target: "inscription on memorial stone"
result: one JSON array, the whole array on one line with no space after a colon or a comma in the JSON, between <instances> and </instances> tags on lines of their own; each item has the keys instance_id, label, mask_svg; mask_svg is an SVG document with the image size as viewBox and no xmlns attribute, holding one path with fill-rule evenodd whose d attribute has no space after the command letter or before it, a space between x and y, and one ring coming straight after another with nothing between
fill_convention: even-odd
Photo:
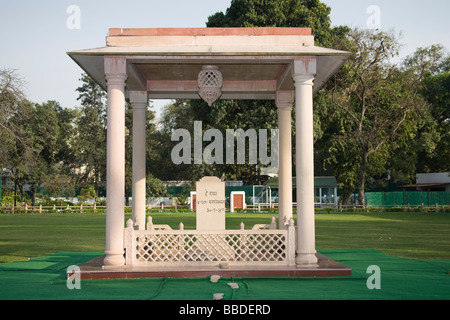
<instances>
[{"instance_id":1,"label":"inscription on memorial stone","mask_svg":"<svg viewBox=\"0 0 450 320\"><path fill-rule=\"evenodd\" d=\"M197 230L225 230L225 183L216 177L205 177L196 183L196 220Z\"/></svg>"}]
</instances>

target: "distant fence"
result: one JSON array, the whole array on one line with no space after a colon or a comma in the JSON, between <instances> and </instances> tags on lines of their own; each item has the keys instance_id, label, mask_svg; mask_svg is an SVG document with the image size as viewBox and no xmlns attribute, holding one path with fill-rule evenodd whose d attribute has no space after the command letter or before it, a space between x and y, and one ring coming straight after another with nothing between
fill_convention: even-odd
<instances>
[{"instance_id":1,"label":"distant fence","mask_svg":"<svg viewBox=\"0 0 450 320\"><path fill-rule=\"evenodd\" d=\"M106 206L101 206L85 204L71 205L57 205L47 206L39 205L33 206L25 204L17 206L0 206L0 213L106 213ZM165 205L153 206L149 204L146 207L146 213L165 212L195 212L195 210L190 209L189 205L171 205L169 206ZM278 212L278 203L271 203L273 204L268 204L246 205L247 209L243 209L235 208L235 212ZM125 206L124 208L125 212L132 212L132 206ZM294 211L297 206L293 206Z\"/></svg>"},{"instance_id":2,"label":"distant fence","mask_svg":"<svg viewBox=\"0 0 450 320\"><path fill-rule=\"evenodd\" d=\"M450 212L450 192L397 192L383 193L366 193L366 206L353 204L347 205L316 206L316 212L376 212L381 211L404 212L416 211L417 212ZM70 205L61 205L45 206L41 205L33 206L24 204L17 206L0 206L0 213L106 213L106 206L101 206L84 204ZM259 213L278 213L278 203L262 203L258 204L247 204L245 209L235 209L235 212ZM170 206L162 205L156 206L146 205L146 213L167 212L195 212L195 210L190 209L188 205L174 205ZM124 206L125 212L132 212L132 206ZM293 202L293 212L296 213L297 207Z\"/></svg>"},{"instance_id":3,"label":"distant fence","mask_svg":"<svg viewBox=\"0 0 450 320\"><path fill-rule=\"evenodd\" d=\"M433 206L437 205L442 206L446 206L450 205L450 192L437 192L415 191L409 191L407 192L374 192L365 194L366 198L366 205L371 206L419 206L423 205L428 206Z\"/></svg>"},{"instance_id":4,"label":"distant fence","mask_svg":"<svg viewBox=\"0 0 450 320\"><path fill-rule=\"evenodd\" d=\"M0 206L0 213L106 213L106 206L88 205L80 204L82 205L61 205L45 206L39 205L35 206L31 206L24 204L26 205L14 206ZM168 207L160 206L156 207L152 206L147 206L146 211L150 213L153 212L169 212L173 211L184 212L190 212L189 206L182 205ZM124 208L125 212L131 212L133 207L129 206L125 206Z\"/></svg>"},{"instance_id":5,"label":"distant fence","mask_svg":"<svg viewBox=\"0 0 450 320\"><path fill-rule=\"evenodd\" d=\"M47 206L39 205L33 206L26 204L22 205L16 206L0 206L0 213L100 213L106 211L106 206L88 205L82 205L84 204L76 205L59 205Z\"/></svg>"}]
</instances>

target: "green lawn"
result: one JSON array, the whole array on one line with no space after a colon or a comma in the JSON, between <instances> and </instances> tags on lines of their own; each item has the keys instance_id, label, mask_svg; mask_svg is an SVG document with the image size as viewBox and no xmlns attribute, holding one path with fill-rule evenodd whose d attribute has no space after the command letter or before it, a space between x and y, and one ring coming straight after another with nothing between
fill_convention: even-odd
<instances>
[{"instance_id":1,"label":"green lawn","mask_svg":"<svg viewBox=\"0 0 450 320\"><path fill-rule=\"evenodd\" d=\"M316 218L316 244L317 250L345 249L375 249L394 256L420 260L437 259L450 259L450 214L420 213L375 213L365 214L351 213L335 214L317 213ZM84 252L104 250L105 232L105 214L0 214L0 263L6 263L16 261L21 261L62 251ZM154 224L169 224L172 228L177 229L180 222L184 223L185 229L195 229L195 215L191 213L159 213L152 215ZM269 223L272 214L252 214L227 214L226 223L228 229L238 229L241 222L245 223L246 229L251 228L254 224ZM131 216L127 214L127 219Z\"/></svg>"}]
</instances>

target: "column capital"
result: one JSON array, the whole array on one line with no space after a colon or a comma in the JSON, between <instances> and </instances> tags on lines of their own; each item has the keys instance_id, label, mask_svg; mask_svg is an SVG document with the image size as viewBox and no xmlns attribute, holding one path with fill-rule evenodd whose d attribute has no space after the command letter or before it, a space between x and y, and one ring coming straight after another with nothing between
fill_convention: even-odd
<instances>
[{"instance_id":1,"label":"column capital","mask_svg":"<svg viewBox=\"0 0 450 320\"><path fill-rule=\"evenodd\" d=\"M129 91L129 100L133 107L133 109L147 109L148 105L148 95L147 91Z\"/></svg>"},{"instance_id":2,"label":"column capital","mask_svg":"<svg viewBox=\"0 0 450 320\"><path fill-rule=\"evenodd\" d=\"M315 74L303 73L297 73L292 75L292 77L294 81L294 85L309 85L313 86L314 84Z\"/></svg>"},{"instance_id":3,"label":"column capital","mask_svg":"<svg viewBox=\"0 0 450 320\"><path fill-rule=\"evenodd\" d=\"M292 77L296 85L313 85L314 78L317 72L317 65L315 56L303 56L305 57L300 57L294 60L292 64Z\"/></svg>"},{"instance_id":4,"label":"column capital","mask_svg":"<svg viewBox=\"0 0 450 320\"><path fill-rule=\"evenodd\" d=\"M127 65L126 58L122 56L106 56L104 59L104 63L105 77L108 86L113 85L123 85L128 78L126 68Z\"/></svg>"},{"instance_id":5,"label":"column capital","mask_svg":"<svg viewBox=\"0 0 450 320\"><path fill-rule=\"evenodd\" d=\"M107 86L112 86L116 85L123 86L128 77L126 73L107 73L106 72L105 77L107 84Z\"/></svg>"},{"instance_id":6,"label":"column capital","mask_svg":"<svg viewBox=\"0 0 450 320\"><path fill-rule=\"evenodd\" d=\"M277 107L279 111L287 110L291 111L292 109L295 98L295 92L293 91L277 91L276 93L276 97L275 102Z\"/></svg>"},{"instance_id":7,"label":"column capital","mask_svg":"<svg viewBox=\"0 0 450 320\"><path fill-rule=\"evenodd\" d=\"M295 74L316 74L317 72L317 63L316 56L303 56L301 57L295 58L292 63L292 73Z\"/></svg>"},{"instance_id":8,"label":"column capital","mask_svg":"<svg viewBox=\"0 0 450 320\"><path fill-rule=\"evenodd\" d=\"M127 58L123 56L105 56L104 59L104 66L105 74L115 73L117 73L115 74L122 73L126 74Z\"/></svg>"}]
</instances>

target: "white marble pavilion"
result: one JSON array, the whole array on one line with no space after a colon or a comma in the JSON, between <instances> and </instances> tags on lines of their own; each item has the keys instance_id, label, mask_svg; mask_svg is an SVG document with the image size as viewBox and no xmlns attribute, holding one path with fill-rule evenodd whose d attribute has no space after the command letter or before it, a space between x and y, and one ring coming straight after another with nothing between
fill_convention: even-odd
<instances>
[{"instance_id":1,"label":"white marble pavilion","mask_svg":"<svg viewBox=\"0 0 450 320\"><path fill-rule=\"evenodd\" d=\"M107 190L106 245L103 267L119 267L125 265L124 246L125 122L125 98L133 105L133 222L135 230L144 230L146 226L145 215L145 189L146 111L149 99L200 99L198 77L201 70L210 69L221 71L220 99L241 99L274 100L278 108L279 134L279 229L284 230L292 219L292 189L291 110L295 108L296 133L295 138L296 148L297 218L295 256L295 266L311 266L317 264L315 241L313 144L313 96L340 67L348 57L348 52L314 46L314 39L309 28L202 28L126 29L114 28L109 30L105 47L68 52L69 56L107 92Z\"/></svg>"}]
</instances>

